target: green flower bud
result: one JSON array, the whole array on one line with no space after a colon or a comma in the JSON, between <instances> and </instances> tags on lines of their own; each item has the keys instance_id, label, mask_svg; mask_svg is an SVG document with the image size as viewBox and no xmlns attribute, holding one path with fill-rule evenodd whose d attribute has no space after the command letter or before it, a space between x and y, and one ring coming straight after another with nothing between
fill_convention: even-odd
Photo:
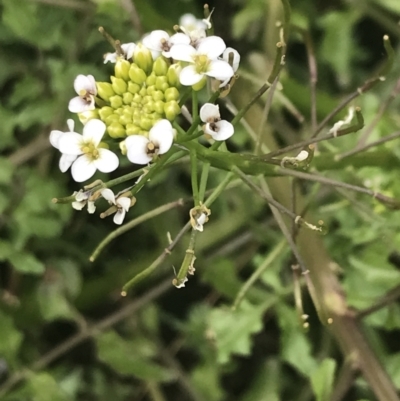
<instances>
[{"instance_id":1,"label":"green flower bud","mask_svg":"<svg viewBox=\"0 0 400 401\"><path fill-rule=\"evenodd\" d=\"M143 97L139 94L134 94L133 98L133 102L139 104L141 104L142 98Z\"/></svg>"},{"instance_id":2,"label":"green flower bud","mask_svg":"<svg viewBox=\"0 0 400 401\"><path fill-rule=\"evenodd\" d=\"M154 85L155 85L156 80L156 76L153 71L148 77L147 76L146 83L147 87Z\"/></svg>"},{"instance_id":3,"label":"green flower bud","mask_svg":"<svg viewBox=\"0 0 400 401\"><path fill-rule=\"evenodd\" d=\"M166 60L162 57L158 57L154 62L153 67L153 72L158 76L164 76L167 74L168 68L168 64Z\"/></svg>"},{"instance_id":4,"label":"green flower bud","mask_svg":"<svg viewBox=\"0 0 400 401\"><path fill-rule=\"evenodd\" d=\"M103 120L105 122L107 126L111 125L114 122L118 122L120 117L118 114L112 114L108 116Z\"/></svg>"},{"instance_id":5,"label":"green flower bud","mask_svg":"<svg viewBox=\"0 0 400 401\"><path fill-rule=\"evenodd\" d=\"M132 123L132 116L127 114L122 114L119 119L120 124L124 125L124 126L128 124Z\"/></svg>"},{"instance_id":6,"label":"green flower bud","mask_svg":"<svg viewBox=\"0 0 400 401\"><path fill-rule=\"evenodd\" d=\"M114 96L117 93L115 93L111 84L107 82L96 82L97 89L98 93L98 96L107 101L109 101L110 97Z\"/></svg>"},{"instance_id":7,"label":"green flower bud","mask_svg":"<svg viewBox=\"0 0 400 401\"><path fill-rule=\"evenodd\" d=\"M121 152L122 155L126 155L127 154L127 150L125 141L126 140L122 141L119 144L119 145Z\"/></svg>"},{"instance_id":8,"label":"green flower bud","mask_svg":"<svg viewBox=\"0 0 400 401\"><path fill-rule=\"evenodd\" d=\"M153 63L153 59L150 50L140 43L136 46L133 57L134 61L135 59L135 64L145 72L150 73L152 69Z\"/></svg>"},{"instance_id":9,"label":"green flower bud","mask_svg":"<svg viewBox=\"0 0 400 401\"><path fill-rule=\"evenodd\" d=\"M147 95L143 97L142 100L142 104L146 104L152 101L153 101L152 97L148 95Z\"/></svg>"},{"instance_id":10,"label":"green flower bud","mask_svg":"<svg viewBox=\"0 0 400 401\"><path fill-rule=\"evenodd\" d=\"M152 94L152 98L154 101L163 100L164 100L164 93L162 91L158 90L157 90Z\"/></svg>"},{"instance_id":11,"label":"green flower bud","mask_svg":"<svg viewBox=\"0 0 400 401\"><path fill-rule=\"evenodd\" d=\"M165 102L164 111L165 115L168 120L173 121L180 112L180 107L177 101L173 100L166 103Z\"/></svg>"},{"instance_id":12,"label":"green flower bud","mask_svg":"<svg viewBox=\"0 0 400 401\"><path fill-rule=\"evenodd\" d=\"M112 86L113 89L116 94L120 95L124 94L127 90L127 84L123 79L114 77L115 76L111 76Z\"/></svg>"},{"instance_id":13,"label":"green flower bud","mask_svg":"<svg viewBox=\"0 0 400 401\"><path fill-rule=\"evenodd\" d=\"M161 100L159 100L154 102L153 110L157 113L161 115L165 114L164 113L164 111L165 103Z\"/></svg>"},{"instance_id":14,"label":"green flower bud","mask_svg":"<svg viewBox=\"0 0 400 401\"><path fill-rule=\"evenodd\" d=\"M165 93L164 91L165 100L168 101L174 100L178 100L180 95L179 91L174 87L169 87L171 88L166 89Z\"/></svg>"},{"instance_id":15,"label":"green flower bud","mask_svg":"<svg viewBox=\"0 0 400 401\"><path fill-rule=\"evenodd\" d=\"M168 81L166 76L161 76L156 78L156 83L155 85L156 89L163 91L164 91L169 88L169 86Z\"/></svg>"},{"instance_id":16,"label":"green flower bud","mask_svg":"<svg viewBox=\"0 0 400 401\"><path fill-rule=\"evenodd\" d=\"M105 142L100 142L98 146L99 148L108 149L109 149L109 145Z\"/></svg>"},{"instance_id":17,"label":"green flower bud","mask_svg":"<svg viewBox=\"0 0 400 401\"><path fill-rule=\"evenodd\" d=\"M141 88L140 85L137 84L132 82L128 82L128 91L133 94L135 94L139 92Z\"/></svg>"},{"instance_id":18,"label":"green flower bud","mask_svg":"<svg viewBox=\"0 0 400 401\"><path fill-rule=\"evenodd\" d=\"M151 96L154 92L156 89L154 85L147 87L147 94Z\"/></svg>"},{"instance_id":19,"label":"green flower bud","mask_svg":"<svg viewBox=\"0 0 400 401\"><path fill-rule=\"evenodd\" d=\"M147 88L143 87L142 87L139 92L139 95L143 97L147 95Z\"/></svg>"},{"instance_id":20,"label":"green flower bud","mask_svg":"<svg viewBox=\"0 0 400 401\"><path fill-rule=\"evenodd\" d=\"M108 134L109 132L110 137L115 138L123 138L126 136L126 132L123 126L118 122L112 122L107 128Z\"/></svg>"},{"instance_id":21,"label":"green flower bud","mask_svg":"<svg viewBox=\"0 0 400 401\"><path fill-rule=\"evenodd\" d=\"M93 119L97 119L99 118L99 114L97 109L93 110L91 110L79 113L78 114L79 119L84 126L89 120Z\"/></svg>"},{"instance_id":22,"label":"green flower bud","mask_svg":"<svg viewBox=\"0 0 400 401\"><path fill-rule=\"evenodd\" d=\"M140 127L145 130L147 131L151 129L155 122L150 118L146 117L148 116L143 116L140 121Z\"/></svg>"},{"instance_id":23,"label":"green flower bud","mask_svg":"<svg viewBox=\"0 0 400 401\"><path fill-rule=\"evenodd\" d=\"M110 97L109 102L110 100L110 104L113 109L117 109L122 106L123 102L122 101L122 97L120 96L115 95L115 96Z\"/></svg>"},{"instance_id":24,"label":"green flower bud","mask_svg":"<svg viewBox=\"0 0 400 401\"><path fill-rule=\"evenodd\" d=\"M126 127L126 133L128 136L131 135L138 135L140 131L140 127L136 126L138 125L131 124L127 124Z\"/></svg>"},{"instance_id":25,"label":"green flower bud","mask_svg":"<svg viewBox=\"0 0 400 401\"><path fill-rule=\"evenodd\" d=\"M105 106L100 109L99 110L99 115L100 117L103 121L114 112L114 109L108 106Z\"/></svg>"},{"instance_id":26,"label":"green flower bud","mask_svg":"<svg viewBox=\"0 0 400 401\"><path fill-rule=\"evenodd\" d=\"M180 85L179 76L182 69L182 68L179 63L178 65L176 62L176 64L172 64L169 68L167 73L167 77L169 85L172 86L179 87Z\"/></svg>"},{"instance_id":27,"label":"green flower bud","mask_svg":"<svg viewBox=\"0 0 400 401\"><path fill-rule=\"evenodd\" d=\"M139 85L141 85L145 82L147 77L145 72L135 64L133 64L135 63L131 64L129 71L129 78L135 83Z\"/></svg>"},{"instance_id":28,"label":"green flower bud","mask_svg":"<svg viewBox=\"0 0 400 401\"><path fill-rule=\"evenodd\" d=\"M192 86L192 88L194 91L198 91L202 89L205 85L207 81L206 77L204 75L203 78L196 84Z\"/></svg>"},{"instance_id":29,"label":"green flower bud","mask_svg":"<svg viewBox=\"0 0 400 401\"><path fill-rule=\"evenodd\" d=\"M115 65L115 76L124 80L127 81L129 80L129 72L130 66L131 64L126 60L122 58L118 58Z\"/></svg>"},{"instance_id":30,"label":"green flower bud","mask_svg":"<svg viewBox=\"0 0 400 401\"><path fill-rule=\"evenodd\" d=\"M122 96L123 102L124 104L129 105L132 103L133 99L133 95L129 92L125 92Z\"/></svg>"}]
</instances>

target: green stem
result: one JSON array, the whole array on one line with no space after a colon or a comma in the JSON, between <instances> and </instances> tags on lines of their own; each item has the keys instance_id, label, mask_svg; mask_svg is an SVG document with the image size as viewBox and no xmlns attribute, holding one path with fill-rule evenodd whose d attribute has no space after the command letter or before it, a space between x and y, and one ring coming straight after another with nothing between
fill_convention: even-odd
<instances>
[{"instance_id":1,"label":"green stem","mask_svg":"<svg viewBox=\"0 0 400 401\"><path fill-rule=\"evenodd\" d=\"M199 194L199 198L200 202L203 202L204 200L207 184L210 166L210 163L206 162L204 164L203 162L203 167L201 176L200 181Z\"/></svg>"},{"instance_id":2,"label":"green stem","mask_svg":"<svg viewBox=\"0 0 400 401\"><path fill-rule=\"evenodd\" d=\"M186 280L189 269L193 264L195 257L194 251L196 238L198 231L193 229L192 230L189 245L185 253L185 256L181 266L175 280L176 280L175 285L178 286L182 284Z\"/></svg>"},{"instance_id":3,"label":"green stem","mask_svg":"<svg viewBox=\"0 0 400 401\"><path fill-rule=\"evenodd\" d=\"M199 115L198 104L198 100L197 91L193 90L192 93L192 115L194 121Z\"/></svg>"},{"instance_id":4,"label":"green stem","mask_svg":"<svg viewBox=\"0 0 400 401\"><path fill-rule=\"evenodd\" d=\"M200 202L199 193L198 179L197 162L197 156L195 151L191 149L190 153L191 171L191 181L193 197L195 206L199 206Z\"/></svg>"}]
</instances>

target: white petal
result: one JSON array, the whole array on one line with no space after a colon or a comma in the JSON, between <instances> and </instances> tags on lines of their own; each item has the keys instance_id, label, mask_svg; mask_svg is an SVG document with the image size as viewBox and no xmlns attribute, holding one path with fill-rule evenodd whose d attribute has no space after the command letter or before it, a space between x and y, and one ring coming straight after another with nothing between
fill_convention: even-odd
<instances>
[{"instance_id":1,"label":"white petal","mask_svg":"<svg viewBox=\"0 0 400 401\"><path fill-rule=\"evenodd\" d=\"M132 135L127 137L125 141L127 149L127 157L132 163L144 165L149 163L152 159L147 153L147 147L149 140L145 137L141 135Z\"/></svg>"},{"instance_id":2,"label":"white petal","mask_svg":"<svg viewBox=\"0 0 400 401\"><path fill-rule=\"evenodd\" d=\"M106 53L104 56L104 64L108 63L106 62L116 63L117 59L117 53L115 52L113 53Z\"/></svg>"},{"instance_id":3,"label":"white petal","mask_svg":"<svg viewBox=\"0 0 400 401\"><path fill-rule=\"evenodd\" d=\"M132 58L134 51L136 47L136 44L132 42L124 44L122 44L121 47L125 55L125 58L129 60L130 59Z\"/></svg>"},{"instance_id":4,"label":"white petal","mask_svg":"<svg viewBox=\"0 0 400 401\"><path fill-rule=\"evenodd\" d=\"M92 177L95 173L96 172L96 168L94 164L86 155L81 155L83 156L78 157L74 163L72 165L71 172L73 179L77 182L82 182L87 180Z\"/></svg>"},{"instance_id":5,"label":"white petal","mask_svg":"<svg viewBox=\"0 0 400 401\"><path fill-rule=\"evenodd\" d=\"M217 131L213 131L210 129L208 133L206 128L205 132L209 134L213 137L214 140L219 141L223 141L227 139L232 136L234 132L234 128L232 124L226 120L222 120L214 124L217 126ZM209 127L209 124L205 125Z\"/></svg>"},{"instance_id":6,"label":"white petal","mask_svg":"<svg viewBox=\"0 0 400 401\"><path fill-rule=\"evenodd\" d=\"M190 37L186 35L183 33L176 33L170 37L169 41L172 45L179 44L184 44L189 45L190 43Z\"/></svg>"},{"instance_id":7,"label":"white petal","mask_svg":"<svg viewBox=\"0 0 400 401\"><path fill-rule=\"evenodd\" d=\"M59 167L61 171L63 173L67 171L75 160L76 160L77 156L75 155L62 154L62 155L59 162Z\"/></svg>"},{"instance_id":8,"label":"white petal","mask_svg":"<svg viewBox=\"0 0 400 401\"><path fill-rule=\"evenodd\" d=\"M115 205L116 204L115 197L115 196L112 190L108 188L104 189L101 192L102 197L108 201L109 202Z\"/></svg>"},{"instance_id":9,"label":"white petal","mask_svg":"<svg viewBox=\"0 0 400 401\"><path fill-rule=\"evenodd\" d=\"M57 130L52 130L50 134L49 138L51 145L57 149L59 149L58 142L59 142L59 138L64 134L64 132Z\"/></svg>"},{"instance_id":10,"label":"white petal","mask_svg":"<svg viewBox=\"0 0 400 401\"><path fill-rule=\"evenodd\" d=\"M75 155L79 155L83 153L81 149L82 142L83 138L80 134L73 132L65 132L59 139L58 144L60 152L64 154Z\"/></svg>"},{"instance_id":11,"label":"white petal","mask_svg":"<svg viewBox=\"0 0 400 401\"><path fill-rule=\"evenodd\" d=\"M200 117L203 122L212 122L220 118L219 106L210 103L206 103L201 107L200 112Z\"/></svg>"},{"instance_id":12,"label":"white petal","mask_svg":"<svg viewBox=\"0 0 400 401\"><path fill-rule=\"evenodd\" d=\"M92 119L87 122L83 129L83 138L85 142L89 140L97 147L101 140L104 134L106 129L106 125L101 120L97 119Z\"/></svg>"},{"instance_id":13,"label":"white petal","mask_svg":"<svg viewBox=\"0 0 400 401\"><path fill-rule=\"evenodd\" d=\"M230 47L228 47L224 52L222 57L224 61L228 62L229 63L230 54L232 53L233 55L233 60L232 67L235 73L237 71L240 61L240 54L234 49Z\"/></svg>"},{"instance_id":14,"label":"white petal","mask_svg":"<svg viewBox=\"0 0 400 401\"><path fill-rule=\"evenodd\" d=\"M94 110L95 108L94 103L94 99L89 103L81 97L77 96L70 100L68 107L69 111L73 113L79 113L90 110Z\"/></svg>"},{"instance_id":15,"label":"white petal","mask_svg":"<svg viewBox=\"0 0 400 401\"><path fill-rule=\"evenodd\" d=\"M99 157L98 159L93 161L94 164L96 168L100 171L104 173L108 173L113 171L117 169L119 165L119 160L116 154L111 151L107 149L100 148L98 149L99 153Z\"/></svg>"},{"instance_id":16,"label":"white petal","mask_svg":"<svg viewBox=\"0 0 400 401\"><path fill-rule=\"evenodd\" d=\"M170 37L169 38L169 34L165 31L161 30L156 30L154 31L153 31L142 40L143 45L144 45L148 48L153 50L160 51L162 50L162 45L163 41L168 41Z\"/></svg>"},{"instance_id":17,"label":"white petal","mask_svg":"<svg viewBox=\"0 0 400 401\"><path fill-rule=\"evenodd\" d=\"M303 150L294 158L298 161L303 161L307 159L309 155L309 153L305 150Z\"/></svg>"},{"instance_id":18,"label":"white petal","mask_svg":"<svg viewBox=\"0 0 400 401\"><path fill-rule=\"evenodd\" d=\"M117 199L117 203L121 208L127 212L128 212L131 204L131 199L127 197L121 197Z\"/></svg>"},{"instance_id":19,"label":"white petal","mask_svg":"<svg viewBox=\"0 0 400 401\"><path fill-rule=\"evenodd\" d=\"M91 191L83 191L82 189L78 192L74 192L75 198L78 202L80 202L88 199L91 195Z\"/></svg>"},{"instance_id":20,"label":"white petal","mask_svg":"<svg viewBox=\"0 0 400 401\"><path fill-rule=\"evenodd\" d=\"M234 75L234 72L232 68L227 62L220 60L215 60L210 63L208 70L205 74L211 77L217 78L218 80L223 81L230 78Z\"/></svg>"},{"instance_id":21,"label":"white petal","mask_svg":"<svg viewBox=\"0 0 400 401\"><path fill-rule=\"evenodd\" d=\"M87 206L88 212L89 214L93 214L94 213L96 209L95 202L93 201L88 201L88 205Z\"/></svg>"},{"instance_id":22,"label":"white petal","mask_svg":"<svg viewBox=\"0 0 400 401\"><path fill-rule=\"evenodd\" d=\"M149 138L151 142L158 145L159 149L158 154L163 154L167 152L171 148L173 141L174 137L171 123L168 120L164 119L157 122L152 128L149 133Z\"/></svg>"},{"instance_id":23,"label":"white petal","mask_svg":"<svg viewBox=\"0 0 400 401\"><path fill-rule=\"evenodd\" d=\"M115 214L113 220L115 224L120 225L121 225L124 219L126 212L124 209L119 209Z\"/></svg>"},{"instance_id":24,"label":"white petal","mask_svg":"<svg viewBox=\"0 0 400 401\"><path fill-rule=\"evenodd\" d=\"M182 15L179 20L179 25L183 26L184 28L191 29L195 29L197 21L197 19L194 15L190 13L185 13L187 14Z\"/></svg>"},{"instance_id":25,"label":"white petal","mask_svg":"<svg viewBox=\"0 0 400 401\"><path fill-rule=\"evenodd\" d=\"M180 81L181 84L185 86L191 86L196 84L202 80L203 76L204 75L197 73L197 72L194 65L190 65L184 68L183 68L181 72L179 77Z\"/></svg>"},{"instance_id":26,"label":"white petal","mask_svg":"<svg viewBox=\"0 0 400 401\"><path fill-rule=\"evenodd\" d=\"M73 119L68 119L67 121L67 125L69 129L69 132L74 132L74 127L75 123Z\"/></svg>"},{"instance_id":27,"label":"white petal","mask_svg":"<svg viewBox=\"0 0 400 401\"><path fill-rule=\"evenodd\" d=\"M72 202L72 205L73 209L77 210L81 210L85 207L86 203L87 202L82 202L74 201L76 202Z\"/></svg>"},{"instance_id":28,"label":"white petal","mask_svg":"<svg viewBox=\"0 0 400 401\"><path fill-rule=\"evenodd\" d=\"M220 37L216 36L210 36L201 40L201 41L197 49L198 53L200 54L204 54L208 56L208 58L212 60L215 59L222 54L226 47L225 43L224 42Z\"/></svg>"},{"instance_id":29,"label":"white petal","mask_svg":"<svg viewBox=\"0 0 400 401\"><path fill-rule=\"evenodd\" d=\"M192 62L193 64L193 58L197 53L196 49L192 46L187 44L183 44L179 43L172 46L170 50L170 54L173 59L183 61Z\"/></svg>"},{"instance_id":30,"label":"white petal","mask_svg":"<svg viewBox=\"0 0 400 401\"><path fill-rule=\"evenodd\" d=\"M80 91L84 90L92 94L97 94L97 90L94 77L91 75L87 75L87 76L80 74L75 78L74 83L74 88L75 90L79 95Z\"/></svg>"}]
</instances>

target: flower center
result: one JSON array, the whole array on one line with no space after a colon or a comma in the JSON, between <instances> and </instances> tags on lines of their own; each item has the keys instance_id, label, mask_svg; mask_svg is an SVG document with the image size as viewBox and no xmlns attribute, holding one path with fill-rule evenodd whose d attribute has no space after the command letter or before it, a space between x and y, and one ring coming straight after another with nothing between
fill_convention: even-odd
<instances>
[{"instance_id":1,"label":"flower center","mask_svg":"<svg viewBox=\"0 0 400 401\"><path fill-rule=\"evenodd\" d=\"M195 55L194 58L195 68L197 73L204 73L208 71L208 67L211 61L208 57L207 55Z\"/></svg>"},{"instance_id":2,"label":"flower center","mask_svg":"<svg viewBox=\"0 0 400 401\"><path fill-rule=\"evenodd\" d=\"M93 160L97 160L100 156L99 151L96 145L91 141L89 142L84 142L81 147L81 151L90 159L93 161Z\"/></svg>"},{"instance_id":3,"label":"flower center","mask_svg":"<svg viewBox=\"0 0 400 401\"><path fill-rule=\"evenodd\" d=\"M147 144L147 148L146 152L149 156L153 157L157 155L159 150L159 146L158 145L153 143L154 142L150 142Z\"/></svg>"},{"instance_id":4,"label":"flower center","mask_svg":"<svg viewBox=\"0 0 400 401\"><path fill-rule=\"evenodd\" d=\"M85 89L81 89L79 92L79 97L80 97L88 103L90 103L92 99L92 94Z\"/></svg>"}]
</instances>

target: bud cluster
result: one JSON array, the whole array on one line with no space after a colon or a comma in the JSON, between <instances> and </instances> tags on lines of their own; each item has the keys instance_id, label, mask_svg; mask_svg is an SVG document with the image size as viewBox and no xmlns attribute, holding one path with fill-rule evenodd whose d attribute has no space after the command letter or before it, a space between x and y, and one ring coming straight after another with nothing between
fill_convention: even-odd
<instances>
[{"instance_id":1,"label":"bud cluster","mask_svg":"<svg viewBox=\"0 0 400 401\"><path fill-rule=\"evenodd\" d=\"M109 136L113 138L124 138L130 135L142 135L146 136L155 123L161 119L167 119L172 122L180 112L179 99L180 95L179 88L179 71L180 67L176 64L169 64L165 58L159 57L153 62L151 54L147 49L142 49L143 58L135 57L135 63L121 58L115 63L115 75L111 77L111 83L105 82L97 82L97 96L96 103L99 107L98 112L99 117L106 125Z\"/></svg>"}]
</instances>

